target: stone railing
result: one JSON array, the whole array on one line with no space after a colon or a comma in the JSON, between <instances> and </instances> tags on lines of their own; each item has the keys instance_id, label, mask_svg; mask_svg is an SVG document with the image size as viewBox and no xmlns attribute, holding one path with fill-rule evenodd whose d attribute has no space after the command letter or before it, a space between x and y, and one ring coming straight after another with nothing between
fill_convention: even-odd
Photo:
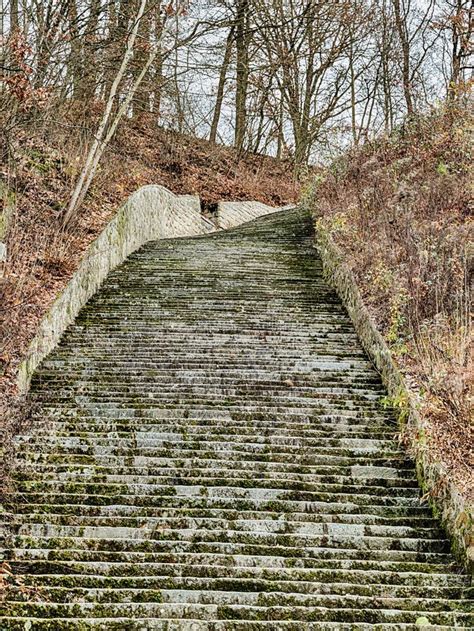
<instances>
[{"instance_id":1,"label":"stone railing","mask_svg":"<svg viewBox=\"0 0 474 631\"><path fill-rule=\"evenodd\" d=\"M217 210L217 225L222 229L228 229L257 218L277 211L282 210L282 208L275 208L259 202L251 201L247 202L219 202Z\"/></svg>"}]
</instances>

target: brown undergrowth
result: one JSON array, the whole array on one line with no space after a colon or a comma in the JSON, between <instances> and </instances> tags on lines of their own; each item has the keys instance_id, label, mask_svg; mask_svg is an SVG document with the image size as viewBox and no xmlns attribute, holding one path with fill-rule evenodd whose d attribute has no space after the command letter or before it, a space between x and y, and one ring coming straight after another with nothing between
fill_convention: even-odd
<instances>
[{"instance_id":1,"label":"brown undergrowth","mask_svg":"<svg viewBox=\"0 0 474 631\"><path fill-rule=\"evenodd\" d=\"M8 255L0 283L0 410L5 451L11 443L10 437L18 428L19 419L24 417L25 403L18 400L15 385L16 373L39 323L54 299L70 279L89 245L124 200L139 187L148 184L160 184L179 194L199 194L204 207L210 214L218 200L257 200L276 206L296 201L300 187L294 179L291 165L271 158L252 154L237 154L231 149L157 128L151 119L143 118L139 121L125 121L119 129L103 160L98 174L79 214L66 229L61 227L61 219L74 182L84 158L86 140L91 134L75 124L74 119L66 114L59 125L46 123L33 129L26 124L18 126L8 139L9 145L0 168L0 199L5 207L11 204L12 212L6 237Z\"/></svg>"},{"instance_id":2,"label":"brown undergrowth","mask_svg":"<svg viewBox=\"0 0 474 631\"><path fill-rule=\"evenodd\" d=\"M428 420L429 432L427 439L433 454L442 461L460 489L468 497L474 497L474 434L472 421L473 347L470 329L470 296L474 259L472 247L473 176L472 147L474 116L467 108L451 107L413 121L389 137L384 137L352 149L320 177L312 193L316 215L344 252L369 310L419 402L421 414Z\"/></svg>"}]
</instances>

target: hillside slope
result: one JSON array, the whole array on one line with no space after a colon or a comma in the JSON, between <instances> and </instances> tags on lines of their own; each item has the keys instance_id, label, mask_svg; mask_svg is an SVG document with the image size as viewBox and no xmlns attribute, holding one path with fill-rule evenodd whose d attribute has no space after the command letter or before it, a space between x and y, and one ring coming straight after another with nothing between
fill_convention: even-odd
<instances>
[{"instance_id":1,"label":"hillside slope","mask_svg":"<svg viewBox=\"0 0 474 631\"><path fill-rule=\"evenodd\" d=\"M473 371L470 325L470 292L473 268L472 243L473 178L472 143L473 115L467 109L438 110L391 135L354 149L335 163L317 182L312 205L320 227L329 232L343 250L360 288L365 302L418 400L421 413L429 420L430 432L426 439L433 454L443 462L461 490L468 496L474 495L474 434L471 420Z\"/></svg>"}]
</instances>

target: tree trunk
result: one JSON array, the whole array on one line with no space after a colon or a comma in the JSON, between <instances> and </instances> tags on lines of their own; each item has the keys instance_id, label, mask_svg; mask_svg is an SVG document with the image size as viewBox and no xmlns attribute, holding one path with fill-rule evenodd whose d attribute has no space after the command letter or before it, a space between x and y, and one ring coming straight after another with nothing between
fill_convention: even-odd
<instances>
[{"instance_id":1,"label":"tree trunk","mask_svg":"<svg viewBox=\"0 0 474 631\"><path fill-rule=\"evenodd\" d=\"M249 37L248 26L249 0L238 0L236 22L236 45L237 53L236 76L235 134L235 139L234 143L237 150L241 152L244 144L247 114L246 110L246 106L248 86L248 49Z\"/></svg>"},{"instance_id":2,"label":"tree trunk","mask_svg":"<svg viewBox=\"0 0 474 631\"><path fill-rule=\"evenodd\" d=\"M156 60L155 58L153 77L152 106L152 111L155 116L157 124L159 121L161 106L161 96L164 83L163 70L163 55L160 43L164 25L161 16L161 2L158 2L156 14L155 29L155 37L157 49Z\"/></svg>"},{"instance_id":3,"label":"tree trunk","mask_svg":"<svg viewBox=\"0 0 474 631\"><path fill-rule=\"evenodd\" d=\"M465 8L462 0L457 0L455 9L455 13L451 20L452 36L452 62L450 82L448 89L448 97L450 101L456 100L458 93L458 88L462 79L462 69L463 60L471 55L471 46L472 34L474 27L474 0L471 0L469 8ZM467 17L464 22L464 15Z\"/></svg>"},{"instance_id":4,"label":"tree trunk","mask_svg":"<svg viewBox=\"0 0 474 631\"><path fill-rule=\"evenodd\" d=\"M119 121L144 75L142 71L118 111L108 131L109 121L120 84L126 72L133 54L134 46L140 22L145 8L146 0L142 0L137 13L134 27L128 40L121 64L113 81L102 118L92 146L87 156L85 164L76 184L63 220L63 225L67 225L84 198L97 168L98 163ZM152 59L145 69L145 73L151 63Z\"/></svg>"},{"instance_id":5,"label":"tree trunk","mask_svg":"<svg viewBox=\"0 0 474 631\"><path fill-rule=\"evenodd\" d=\"M411 89L410 56L410 45L408 37L406 22L401 12L401 7L400 0L393 0L395 15L395 19L397 31L399 38L402 51L402 67L403 87L407 110L408 117L412 119L414 112L413 101Z\"/></svg>"},{"instance_id":6,"label":"tree trunk","mask_svg":"<svg viewBox=\"0 0 474 631\"><path fill-rule=\"evenodd\" d=\"M232 26L227 37L224 57L220 72L215 105L209 140L212 142L216 142L218 126L221 114L226 76L231 57L234 38L234 26Z\"/></svg>"},{"instance_id":7,"label":"tree trunk","mask_svg":"<svg viewBox=\"0 0 474 631\"><path fill-rule=\"evenodd\" d=\"M19 9L18 0L10 0L10 32L11 34L18 30L19 26Z\"/></svg>"},{"instance_id":8,"label":"tree trunk","mask_svg":"<svg viewBox=\"0 0 474 631\"><path fill-rule=\"evenodd\" d=\"M84 101L88 103L94 99L99 81L97 46L97 34L99 27L99 18L103 8L100 0L91 0L90 13L86 26L86 33L85 31L86 40L83 51L84 65L84 78L82 84L82 93Z\"/></svg>"},{"instance_id":9,"label":"tree trunk","mask_svg":"<svg viewBox=\"0 0 474 631\"><path fill-rule=\"evenodd\" d=\"M149 10L150 10L149 2L147 2L144 15L141 21L138 33L137 41L138 41L134 55L133 72L134 80L139 74L141 69L146 61L151 44L151 27ZM133 100L133 117L150 111L150 89L148 84L144 81L137 90Z\"/></svg>"},{"instance_id":10,"label":"tree trunk","mask_svg":"<svg viewBox=\"0 0 474 631\"><path fill-rule=\"evenodd\" d=\"M71 37L71 46L69 63L72 79L73 98L77 99L81 98L82 94L83 83L84 77L87 71L84 67L83 50L83 39L80 35L78 25L78 18L76 0L68 0L68 17L69 29Z\"/></svg>"}]
</instances>

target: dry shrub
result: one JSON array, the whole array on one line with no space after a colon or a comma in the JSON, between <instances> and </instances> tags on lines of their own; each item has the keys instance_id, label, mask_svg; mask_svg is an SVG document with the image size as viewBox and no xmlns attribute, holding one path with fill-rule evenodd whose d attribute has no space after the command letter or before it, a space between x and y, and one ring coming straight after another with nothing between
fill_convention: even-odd
<instances>
[{"instance_id":1,"label":"dry shrub","mask_svg":"<svg viewBox=\"0 0 474 631\"><path fill-rule=\"evenodd\" d=\"M390 346L409 383L421 395L422 411L429 419L431 445L465 490L473 489L473 428L469 413L472 402L472 341L470 333L470 291L473 264L469 244L472 235L473 185L472 138L474 115L469 108L451 106L414 121L389 137L384 137L355 148L339 160L322 176L315 192L317 214L346 254L370 312Z\"/></svg>"}]
</instances>

